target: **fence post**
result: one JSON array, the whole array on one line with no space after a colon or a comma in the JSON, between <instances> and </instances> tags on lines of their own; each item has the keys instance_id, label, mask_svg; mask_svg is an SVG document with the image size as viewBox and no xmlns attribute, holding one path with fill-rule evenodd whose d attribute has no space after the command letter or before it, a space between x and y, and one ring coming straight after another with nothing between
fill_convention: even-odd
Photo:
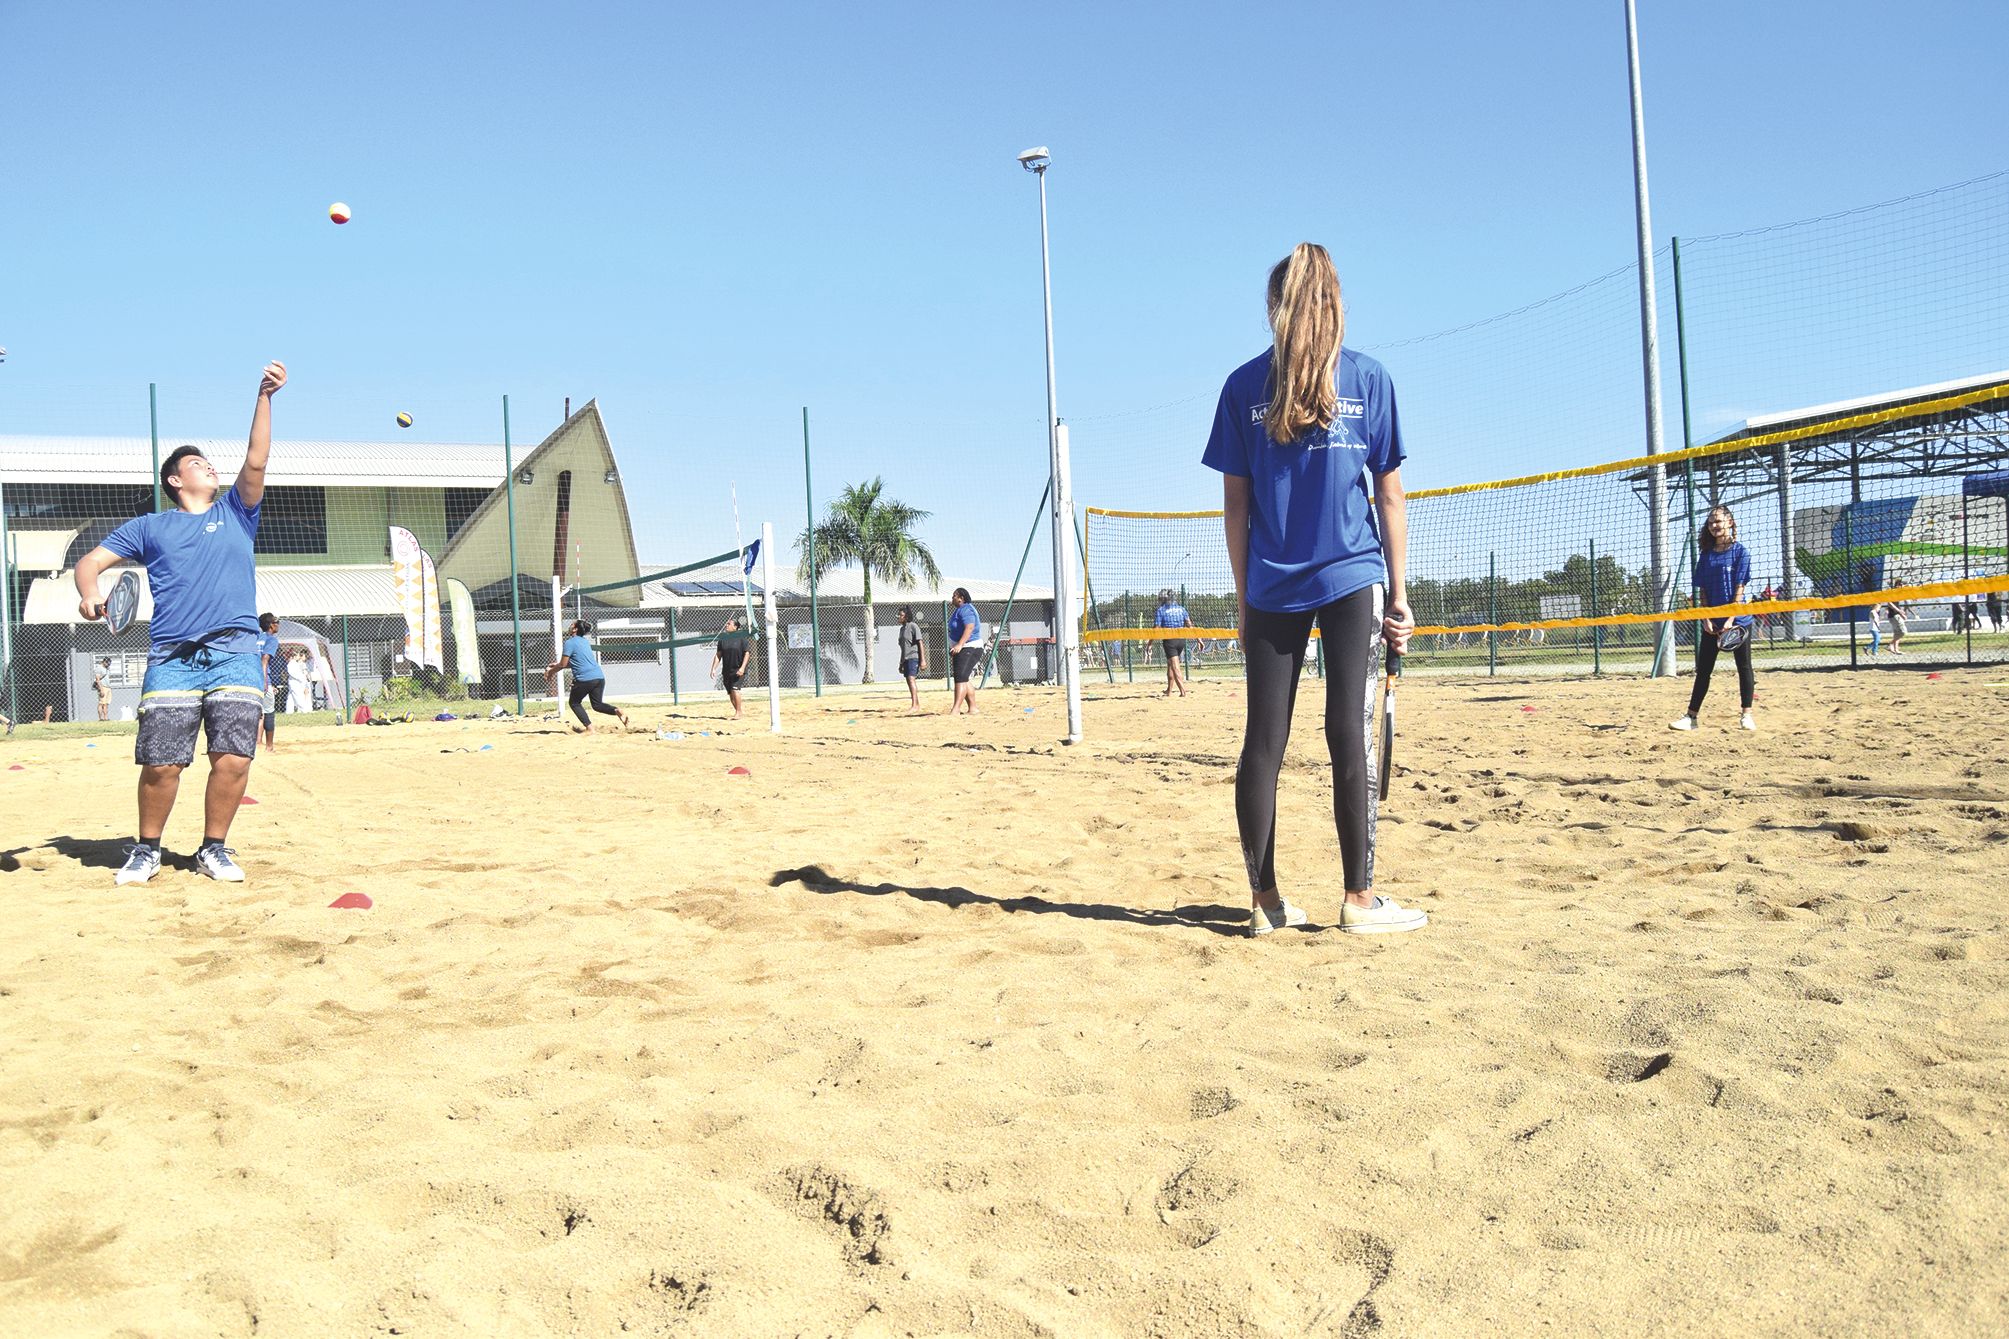
<instances>
[{"instance_id":1,"label":"fence post","mask_svg":"<svg viewBox=\"0 0 2009 1339\"><path fill-rule=\"evenodd\" d=\"M1788 444L1782 443L1778 448L1778 464L1780 484L1779 508L1781 532L1782 598L1789 601L1795 598L1794 580L1795 543L1793 533L1793 502L1791 464ZM1790 611L1785 616L1785 624L1789 643L1797 642L1797 632L1801 616L1798 611Z\"/></svg>"},{"instance_id":2,"label":"fence post","mask_svg":"<svg viewBox=\"0 0 2009 1339\"><path fill-rule=\"evenodd\" d=\"M12 663L13 588L14 579L6 517L4 481L0 481L0 683L5 683L8 707L7 714L9 721L19 721L19 709Z\"/></svg>"},{"instance_id":3,"label":"fence post","mask_svg":"<svg viewBox=\"0 0 2009 1339\"><path fill-rule=\"evenodd\" d=\"M949 601L941 601L941 610L940 625L943 629L944 646L942 660L946 686L953 692L954 688L953 669L953 657L950 650L950 642L947 631L950 611Z\"/></svg>"},{"instance_id":4,"label":"fence post","mask_svg":"<svg viewBox=\"0 0 2009 1339\"><path fill-rule=\"evenodd\" d=\"M671 643L669 650L669 664L673 701L673 706L680 705L680 697L677 668L676 625L676 610L674 604L668 608L668 639Z\"/></svg>"},{"instance_id":5,"label":"fence post","mask_svg":"<svg viewBox=\"0 0 2009 1339\"><path fill-rule=\"evenodd\" d=\"M1127 681L1134 684L1134 665L1132 655L1132 641L1126 636L1123 645ZM1126 632L1133 626L1132 615L1131 593L1126 590L1124 597L1124 625Z\"/></svg>"},{"instance_id":6,"label":"fence post","mask_svg":"<svg viewBox=\"0 0 2009 1339\"><path fill-rule=\"evenodd\" d=\"M1970 667L1973 663L1972 650L1973 631L1972 620L1968 615L1970 611L1970 596L1964 593L1959 597L1963 624L1965 628L1965 664ZM1971 569L1969 544L1970 536L1967 501L1963 498L1962 519L1963 536L1962 541L1963 583L1971 579Z\"/></svg>"},{"instance_id":7,"label":"fence post","mask_svg":"<svg viewBox=\"0 0 2009 1339\"><path fill-rule=\"evenodd\" d=\"M1849 594L1857 594L1857 575L1853 547L1853 509L1860 501L1860 449L1858 444L1851 441L1851 484L1850 503L1844 514L1847 589ZM1858 647L1859 605L1851 604L1850 609L1850 664L1852 669L1858 667Z\"/></svg>"},{"instance_id":8,"label":"fence post","mask_svg":"<svg viewBox=\"0 0 2009 1339\"><path fill-rule=\"evenodd\" d=\"M523 687L524 665L522 641L519 574L516 539L513 454L510 431L509 398L506 393L502 398L508 540L510 564L510 586L513 640L515 661L516 713L520 718L524 713L524 694Z\"/></svg>"},{"instance_id":9,"label":"fence post","mask_svg":"<svg viewBox=\"0 0 2009 1339\"><path fill-rule=\"evenodd\" d=\"M1497 571L1497 552L1489 552L1488 596L1489 600L1489 624L1497 625L1499 620L1496 583ZM1497 667L1497 642L1498 634L1495 630L1488 632L1488 670L1489 676L1495 675Z\"/></svg>"},{"instance_id":10,"label":"fence post","mask_svg":"<svg viewBox=\"0 0 2009 1339\"><path fill-rule=\"evenodd\" d=\"M349 725L353 717L353 695L350 675L351 671L351 658L348 616L345 612L341 617L341 633L343 649L343 703L340 724Z\"/></svg>"},{"instance_id":11,"label":"fence post","mask_svg":"<svg viewBox=\"0 0 2009 1339\"><path fill-rule=\"evenodd\" d=\"M1590 615L1593 620L1599 618L1599 594L1596 544L1594 536L1589 540L1590 564ZM1601 675L1602 625L1593 623L1593 676Z\"/></svg>"},{"instance_id":12,"label":"fence post","mask_svg":"<svg viewBox=\"0 0 2009 1339\"><path fill-rule=\"evenodd\" d=\"M816 558L814 529L816 524L811 480L810 440L808 411L805 405L802 410L803 428L806 506L808 527L806 534L806 552L809 569L810 614L814 695L820 698L822 691L822 680L820 658L820 624L818 616L818 574Z\"/></svg>"}]
</instances>

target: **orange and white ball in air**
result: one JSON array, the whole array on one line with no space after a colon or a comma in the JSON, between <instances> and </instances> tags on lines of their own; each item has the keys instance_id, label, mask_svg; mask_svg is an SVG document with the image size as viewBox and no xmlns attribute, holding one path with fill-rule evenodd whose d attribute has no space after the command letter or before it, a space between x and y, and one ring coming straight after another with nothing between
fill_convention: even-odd
<instances>
[{"instance_id":1,"label":"orange and white ball in air","mask_svg":"<svg viewBox=\"0 0 2009 1339\"><path fill-rule=\"evenodd\" d=\"M346 203L336 202L329 207L328 213L331 220L338 225L345 224L350 221L352 214L350 208Z\"/></svg>"}]
</instances>

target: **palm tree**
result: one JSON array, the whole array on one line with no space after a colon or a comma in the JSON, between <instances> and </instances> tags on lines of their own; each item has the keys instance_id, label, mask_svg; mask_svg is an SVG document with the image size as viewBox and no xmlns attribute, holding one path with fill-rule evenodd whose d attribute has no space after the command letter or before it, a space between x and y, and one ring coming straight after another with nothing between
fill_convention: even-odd
<instances>
[{"instance_id":1,"label":"palm tree","mask_svg":"<svg viewBox=\"0 0 2009 1339\"><path fill-rule=\"evenodd\" d=\"M814 545L819 571L855 563L863 567L863 596L865 615L865 682L872 683L875 636L872 589L873 577L902 586L915 585L917 576L938 584L941 572L929 548L912 533L931 513L883 496L883 478L874 476L868 483L847 485L829 507L826 518L814 528ZM807 582L811 575L806 558L811 533L805 529L797 544L806 557L798 569L798 578Z\"/></svg>"}]
</instances>

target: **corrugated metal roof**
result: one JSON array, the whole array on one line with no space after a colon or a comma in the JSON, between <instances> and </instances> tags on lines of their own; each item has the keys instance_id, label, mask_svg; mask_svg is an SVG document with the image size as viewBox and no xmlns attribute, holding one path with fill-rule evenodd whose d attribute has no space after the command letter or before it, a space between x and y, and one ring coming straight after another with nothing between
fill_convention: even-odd
<instances>
[{"instance_id":1,"label":"corrugated metal roof","mask_svg":"<svg viewBox=\"0 0 2009 1339\"><path fill-rule=\"evenodd\" d=\"M395 616L403 612L395 597L390 565L259 566L255 574L259 611L272 611L291 618L340 616ZM75 624L81 621L73 576L66 574L60 577L35 579L30 586L21 621L25 624ZM149 621L152 611L151 586L143 579L137 621ZM114 568L101 575L101 589L108 591L123 568Z\"/></svg>"},{"instance_id":2,"label":"corrugated metal roof","mask_svg":"<svg viewBox=\"0 0 2009 1339\"><path fill-rule=\"evenodd\" d=\"M269 466L269 482L278 485L441 487L493 487L503 481L503 448L497 444L275 440ZM148 437L0 435L0 480L9 483L150 483L153 478L152 451ZM184 444L198 446L226 478L234 477L246 451L245 439L176 438L162 438L161 456Z\"/></svg>"}]
</instances>

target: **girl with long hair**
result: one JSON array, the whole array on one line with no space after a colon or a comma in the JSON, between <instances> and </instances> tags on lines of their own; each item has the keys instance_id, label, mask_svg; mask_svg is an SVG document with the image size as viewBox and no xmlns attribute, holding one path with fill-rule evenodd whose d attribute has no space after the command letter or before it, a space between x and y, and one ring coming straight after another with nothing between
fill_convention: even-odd
<instances>
[{"instance_id":1,"label":"girl with long hair","mask_svg":"<svg viewBox=\"0 0 2009 1339\"><path fill-rule=\"evenodd\" d=\"M1735 517L1726 505L1713 507L1697 537L1698 556L1692 577L1701 605L1717 606L1743 603L1750 576L1750 555L1738 539ZM1702 620L1696 646L1694 680L1686 715L1670 723L1671 730L1691 731L1697 728L1699 710L1708 691L1724 633L1733 625L1745 630L1732 649L1738 673L1741 708L1740 726L1746 730L1756 730L1753 710L1755 687L1750 631L1755 620L1749 615Z\"/></svg>"},{"instance_id":2,"label":"girl with long hair","mask_svg":"<svg viewBox=\"0 0 2009 1339\"><path fill-rule=\"evenodd\" d=\"M1398 471L1404 456L1392 383L1379 362L1343 346L1344 317L1339 279L1326 249L1303 242L1268 275L1267 306L1273 346L1228 376L1203 462L1223 475L1227 544L1240 607L1239 629L1247 667L1247 717L1235 788L1237 823L1252 899L1250 934L1307 924L1308 916L1281 896L1274 858L1277 787L1310 632L1319 628L1326 660L1325 736L1332 763L1333 806L1345 883L1338 928L1354 934L1421 929L1428 916L1373 893L1378 732L1372 728L1375 682L1385 643L1405 651L1414 625L1405 590L1406 501Z\"/></svg>"}]
</instances>

